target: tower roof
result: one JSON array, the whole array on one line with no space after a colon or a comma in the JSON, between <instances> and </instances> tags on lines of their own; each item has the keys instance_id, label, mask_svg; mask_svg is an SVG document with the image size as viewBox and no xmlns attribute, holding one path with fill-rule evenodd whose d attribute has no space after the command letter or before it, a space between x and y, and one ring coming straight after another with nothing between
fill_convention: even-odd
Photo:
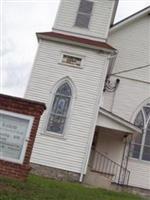
<instances>
[{"instance_id":1,"label":"tower roof","mask_svg":"<svg viewBox=\"0 0 150 200\"><path fill-rule=\"evenodd\" d=\"M37 33L37 35L38 39L42 39L54 41L60 42L64 43L63 42L67 44L73 44L79 46L90 48L94 49L103 50L107 52L111 52L117 50L115 49L111 46L108 44L104 42L94 40L78 37L72 35L68 35L54 32L43 32L41 33Z\"/></svg>"}]
</instances>

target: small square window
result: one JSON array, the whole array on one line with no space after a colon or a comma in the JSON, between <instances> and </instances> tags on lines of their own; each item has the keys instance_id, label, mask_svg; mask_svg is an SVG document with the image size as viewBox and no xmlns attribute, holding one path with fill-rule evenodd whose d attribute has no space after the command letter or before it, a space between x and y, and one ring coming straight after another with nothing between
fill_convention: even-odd
<instances>
[{"instance_id":1,"label":"small square window","mask_svg":"<svg viewBox=\"0 0 150 200\"><path fill-rule=\"evenodd\" d=\"M74 66L80 67L81 65L82 58L76 57L69 55L63 54L62 61L63 64L68 64Z\"/></svg>"}]
</instances>

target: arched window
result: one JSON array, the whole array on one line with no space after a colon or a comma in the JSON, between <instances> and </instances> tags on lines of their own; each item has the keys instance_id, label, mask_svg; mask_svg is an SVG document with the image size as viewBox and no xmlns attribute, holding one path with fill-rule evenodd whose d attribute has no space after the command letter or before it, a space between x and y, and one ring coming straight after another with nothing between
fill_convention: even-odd
<instances>
[{"instance_id":1,"label":"arched window","mask_svg":"<svg viewBox=\"0 0 150 200\"><path fill-rule=\"evenodd\" d=\"M142 129L142 134L141 134L136 137L135 138L133 142L132 149L132 157L143 160L150 161L150 103L146 104L148 105L143 106L143 107L137 115L135 120L134 124L141 129Z\"/></svg>"},{"instance_id":2,"label":"arched window","mask_svg":"<svg viewBox=\"0 0 150 200\"><path fill-rule=\"evenodd\" d=\"M47 131L53 132L58 134L62 134L64 130L65 125L67 117L68 111L72 96L72 91L70 86L68 82L63 82L63 83L56 91L53 102L49 118L47 126Z\"/></svg>"}]
</instances>

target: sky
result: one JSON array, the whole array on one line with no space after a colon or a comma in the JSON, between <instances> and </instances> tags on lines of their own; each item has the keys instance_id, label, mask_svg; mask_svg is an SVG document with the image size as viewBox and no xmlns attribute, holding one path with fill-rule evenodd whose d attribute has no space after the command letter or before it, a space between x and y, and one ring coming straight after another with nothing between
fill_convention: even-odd
<instances>
[{"instance_id":1,"label":"sky","mask_svg":"<svg viewBox=\"0 0 150 200\"><path fill-rule=\"evenodd\" d=\"M51 31L52 26L54 22L56 14L60 0L0 0L0 93L2 93L10 95L23 97L30 75L34 60L35 55L37 50L38 43L35 34L37 32L42 32ZM150 5L150 0L120 0L115 20L115 22L119 21L124 18Z\"/></svg>"}]
</instances>

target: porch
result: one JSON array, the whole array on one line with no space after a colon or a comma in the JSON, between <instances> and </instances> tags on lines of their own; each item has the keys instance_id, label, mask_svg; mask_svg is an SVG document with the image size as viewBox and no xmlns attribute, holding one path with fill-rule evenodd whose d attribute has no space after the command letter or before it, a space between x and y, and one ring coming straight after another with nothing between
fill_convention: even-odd
<instances>
[{"instance_id":1,"label":"porch","mask_svg":"<svg viewBox=\"0 0 150 200\"><path fill-rule=\"evenodd\" d=\"M88 165L88 169L84 179L84 182L87 184L99 187L102 187L110 189L113 184L128 185L130 176L130 172L128 169L128 165L129 151L131 142L134 135L140 133L140 130L132 124L109 112L103 109L100 109L99 115L97 120L97 124L92 145L90 157Z\"/></svg>"}]
</instances>

